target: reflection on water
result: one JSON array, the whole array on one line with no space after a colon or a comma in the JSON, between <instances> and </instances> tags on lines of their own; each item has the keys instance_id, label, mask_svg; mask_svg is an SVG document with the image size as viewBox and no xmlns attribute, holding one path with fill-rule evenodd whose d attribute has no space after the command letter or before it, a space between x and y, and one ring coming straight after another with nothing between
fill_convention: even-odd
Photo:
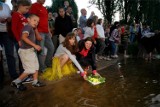
<instances>
[{"instance_id":1,"label":"reflection on water","mask_svg":"<svg viewBox=\"0 0 160 107\"><path fill-rule=\"evenodd\" d=\"M104 70L100 71L100 74L104 77L106 77L106 83L100 85L94 86L87 82L82 80L83 79L76 75L75 77L67 79L64 79L63 81L48 85L46 87L34 89L32 88L25 92L23 94L21 98L22 99L19 105L21 107L160 107L160 66L160 62L158 61L146 62L142 60L125 59L125 60L120 61Z\"/></svg>"}]
</instances>

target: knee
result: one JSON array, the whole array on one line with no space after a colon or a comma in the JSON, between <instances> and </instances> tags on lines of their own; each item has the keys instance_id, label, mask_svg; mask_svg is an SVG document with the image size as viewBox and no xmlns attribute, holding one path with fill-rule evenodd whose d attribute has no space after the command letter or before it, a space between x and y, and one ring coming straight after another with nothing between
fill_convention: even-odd
<instances>
[{"instance_id":1,"label":"knee","mask_svg":"<svg viewBox=\"0 0 160 107\"><path fill-rule=\"evenodd\" d=\"M69 60L69 56L67 54L63 54L65 55L62 55L61 59L66 61Z\"/></svg>"}]
</instances>

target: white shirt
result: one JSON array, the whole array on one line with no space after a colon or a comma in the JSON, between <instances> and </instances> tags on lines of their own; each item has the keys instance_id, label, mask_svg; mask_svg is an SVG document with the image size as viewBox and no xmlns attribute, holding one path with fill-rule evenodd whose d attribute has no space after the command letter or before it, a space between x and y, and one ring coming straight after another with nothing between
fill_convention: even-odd
<instances>
[{"instance_id":1,"label":"white shirt","mask_svg":"<svg viewBox=\"0 0 160 107\"><path fill-rule=\"evenodd\" d=\"M72 55L71 52L64 47L62 46L64 45L60 44L56 51L55 55L53 56L58 57L64 54L67 54L70 59L76 66L79 70L80 72L84 72L84 71L76 59L75 55Z\"/></svg>"},{"instance_id":2,"label":"white shirt","mask_svg":"<svg viewBox=\"0 0 160 107\"><path fill-rule=\"evenodd\" d=\"M88 37L92 37L94 34L94 28L89 27L85 27L84 30L85 31L84 35L84 39L86 39Z\"/></svg>"},{"instance_id":3,"label":"white shirt","mask_svg":"<svg viewBox=\"0 0 160 107\"><path fill-rule=\"evenodd\" d=\"M11 11L8 5L4 3L2 3L2 10L0 10L0 18L2 18L6 19L10 17L11 17ZM7 32L7 28L6 23L1 23L0 21L0 32Z\"/></svg>"},{"instance_id":4,"label":"white shirt","mask_svg":"<svg viewBox=\"0 0 160 107\"><path fill-rule=\"evenodd\" d=\"M96 25L98 36L98 38L105 38L103 26L102 28L102 25L98 24Z\"/></svg>"}]
</instances>

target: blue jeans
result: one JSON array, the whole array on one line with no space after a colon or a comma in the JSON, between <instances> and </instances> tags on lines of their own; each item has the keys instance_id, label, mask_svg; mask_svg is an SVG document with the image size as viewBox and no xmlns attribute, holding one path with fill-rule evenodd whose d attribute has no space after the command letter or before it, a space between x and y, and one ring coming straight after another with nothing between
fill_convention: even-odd
<instances>
[{"instance_id":1,"label":"blue jeans","mask_svg":"<svg viewBox=\"0 0 160 107\"><path fill-rule=\"evenodd\" d=\"M114 41L110 41L111 47L111 55L115 55L116 51L116 45Z\"/></svg>"},{"instance_id":2,"label":"blue jeans","mask_svg":"<svg viewBox=\"0 0 160 107\"><path fill-rule=\"evenodd\" d=\"M134 43L135 38L135 34L131 34L130 37L130 42L131 44Z\"/></svg>"},{"instance_id":3,"label":"blue jeans","mask_svg":"<svg viewBox=\"0 0 160 107\"><path fill-rule=\"evenodd\" d=\"M4 45L5 50L5 54L7 59L8 70L11 78L14 79L15 79L19 76L16 71L16 64L14 54L14 43L9 36L7 32L0 32L0 43L3 47Z\"/></svg>"},{"instance_id":4,"label":"blue jeans","mask_svg":"<svg viewBox=\"0 0 160 107\"><path fill-rule=\"evenodd\" d=\"M13 39L14 43L18 57L19 65L19 73L22 74L24 70L22 64L22 63L18 54L19 46L18 42L14 39L14 41Z\"/></svg>"},{"instance_id":5,"label":"blue jeans","mask_svg":"<svg viewBox=\"0 0 160 107\"><path fill-rule=\"evenodd\" d=\"M54 51L54 47L53 43L51 39L51 37L49 33L40 33L40 34L42 38L42 40L41 41L37 41L37 44L41 46L42 50L39 52L38 53L38 58L40 67L39 70L43 72L46 68L47 67L51 67L52 63L52 59ZM45 53L45 46L47 49L47 53Z\"/></svg>"}]
</instances>

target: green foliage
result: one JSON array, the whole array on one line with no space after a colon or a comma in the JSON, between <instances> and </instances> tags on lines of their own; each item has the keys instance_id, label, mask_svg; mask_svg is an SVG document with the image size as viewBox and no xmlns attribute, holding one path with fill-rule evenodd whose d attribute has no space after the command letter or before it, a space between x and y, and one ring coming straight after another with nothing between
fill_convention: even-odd
<instances>
[{"instance_id":1,"label":"green foliage","mask_svg":"<svg viewBox=\"0 0 160 107\"><path fill-rule=\"evenodd\" d=\"M160 22L159 18L160 16L160 12L157 11L160 10L160 0L90 0L91 5L92 4L96 4L97 5L99 10L100 10L104 17L105 18L111 23L115 12L119 11L121 15L121 16L125 23L133 23L133 21L140 22L145 22L149 24L153 29L159 29L160 27ZM130 18L130 20L128 20L128 15Z\"/></svg>"},{"instance_id":2,"label":"green foliage","mask_svg":"<svg viewBox=\"0 0 160 107\"><path fill-rule=\"evenodd\" d=\"M52 3L51 7L50 7L47 9L53 13L56 12L58 13L58 8L60 7L64 7L64 1L68 1L70 5L72 8L74 17L77 19L78 17L78 9L77 5L74 0L52 0Z\"/></svg>"}]
</instances>

